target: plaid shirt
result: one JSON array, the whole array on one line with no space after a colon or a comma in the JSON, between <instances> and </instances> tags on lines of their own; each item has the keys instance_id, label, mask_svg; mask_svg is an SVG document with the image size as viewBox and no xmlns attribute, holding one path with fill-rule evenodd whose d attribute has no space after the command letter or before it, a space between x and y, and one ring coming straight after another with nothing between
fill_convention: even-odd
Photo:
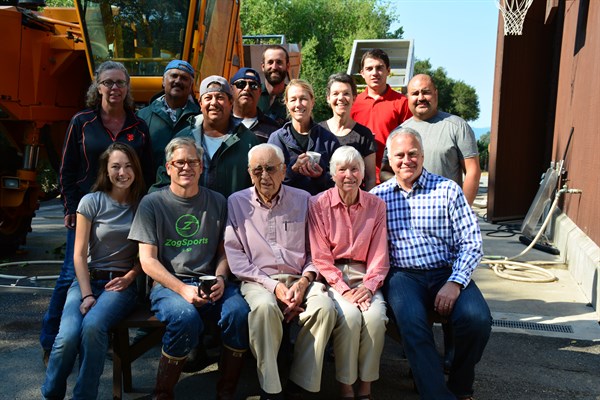
<instances>
[{"instance_id":1,"label":"plaid shirt","mask_svg":"<svg viewBox=\"0 0 600 400\"><path fill-rule=\"evenodd\" d=\"M471 279L471 275L482 257L482 238L475 214L469 206L460 187L454 182L440 176L432 174L424 170L408 193L397 184L396 179L391 179L370 191L385 201L387 206L388 247L391 268L429 269L451 267L453 271L448 281L456 282L466 287Z\"/></svg>"}]
</instances>

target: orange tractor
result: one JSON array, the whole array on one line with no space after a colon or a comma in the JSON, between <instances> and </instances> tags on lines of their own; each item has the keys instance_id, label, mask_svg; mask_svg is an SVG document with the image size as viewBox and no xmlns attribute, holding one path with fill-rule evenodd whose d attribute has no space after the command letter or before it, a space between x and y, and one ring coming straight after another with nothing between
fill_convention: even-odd
<instances>
[{"instance_id":1,"label":"orange tractor","mask_svg":"<svg viewBox=\"0 0 600 400\"><path fill-rule=\"evenodd\" d=\"M214 74L229 77L243 65L243 47L239 17L239 0L76 0L73 8L48 8L38 11L34 0L0 0L0 53L2 57L0 64L0 254L14 252L25 240L40 199L57 195L49 186L40 184L39 169L58 170L65 131L71 117L83 107L84 97L96 67L107 59L123 62L131 75L131 89L135 100L143 107L162 87L162 74L167 63L174 58L188 60L196 69L196 89L203 77Z\"/></svg>"}]
</instances>

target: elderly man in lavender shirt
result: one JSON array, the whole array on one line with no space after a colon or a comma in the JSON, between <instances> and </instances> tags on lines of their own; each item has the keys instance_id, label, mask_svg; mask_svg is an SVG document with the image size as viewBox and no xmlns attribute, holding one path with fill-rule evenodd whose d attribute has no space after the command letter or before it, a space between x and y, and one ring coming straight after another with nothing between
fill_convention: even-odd
<instances>
[{"instance_id":1,"label":"elderly man in lavender shirt","mask_svg":"<svg viewBox=\"0 0 600 400\"><path fill-rule=\"evenodd\" d=\"M319 392L325 347L336 322L336 312L332 300L328 297L323 284L315 281L319 273L311 261L307 231L309 192L283 185L286 167L281 149L271 144L261 144L248 151L249 170L254 186L231 195L228 200L228 222L225 233L225 249L232 272L242 281L241 291L251 310L249 317L250 347L257 361L257 371L261 389L261 399L281 398L282 387L277 366L277 354L282 341L283 331L282 322L299 324L300 329L294 348L293 360L286 389L286 398L304 398L307 392Z\"/></svg>"}]
</instances>

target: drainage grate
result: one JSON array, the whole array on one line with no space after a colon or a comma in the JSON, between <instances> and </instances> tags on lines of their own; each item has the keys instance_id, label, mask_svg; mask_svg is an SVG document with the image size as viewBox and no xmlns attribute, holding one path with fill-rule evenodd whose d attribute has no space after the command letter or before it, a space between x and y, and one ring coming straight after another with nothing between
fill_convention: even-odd
<instances>
[{"instance_id":1,"label":"drainage grate","mask_svg":"<svg viewBox=\"0 0 600 400\"><path fill-rule=\"evenodd\" d=\"M539 323L518 321L506 320L499 320L493 319L493 326L504 328L511 328L531 330L551 332L568 333L573 333L572 325L545 324Z\"/></svg>"}]
</instances>

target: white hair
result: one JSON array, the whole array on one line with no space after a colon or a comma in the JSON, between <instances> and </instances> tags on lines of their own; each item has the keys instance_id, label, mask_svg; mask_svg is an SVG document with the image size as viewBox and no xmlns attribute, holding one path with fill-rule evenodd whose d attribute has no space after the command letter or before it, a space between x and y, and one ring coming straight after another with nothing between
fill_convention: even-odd
<instances>
[{"instance_id":1,"label":"white hair","mask_svg":"<svg viewBox=\"0 0 600 400\"><path fill-rule=\"evenodd\" d=\"M342 146L336 149L331 158L329 166L330 170L330 175L333 177L335 174L338 166L343 165L347 165L357 162L359 165L359 169L364 177L365 164L363 158L359 152L354 147L348 146Z\"/></svg>"},{"instance_id":2,"label":"white hair","mask_svg":"<svg viewBox=\"0 0 600 400\"><path fill-rule=\"evenodd\" d=\"M267 143L263 143L255 146L250 149L248 153L248 163L250 163L250 160L255 152L261 150L270 150L275 153L275 154L281 163L285 163L285 158L283 152L280 147L277 146L272 144Z\"/></svg>"},{"instance_id":3,"label":"white hair","mask_svg":"<svg viewBox=\"0 0 600 400\"><path fill-rule=\"evenodd\" d=\"M414 129L407 127L399 127L392 131L387 139L386 144L387 151L388 153L388 157L391 157L391 143L393 139L397 136L411 136L415 138L419 144L421 151L423 150L423 145L421 135Z\"/></svg>"}]
</instances>

